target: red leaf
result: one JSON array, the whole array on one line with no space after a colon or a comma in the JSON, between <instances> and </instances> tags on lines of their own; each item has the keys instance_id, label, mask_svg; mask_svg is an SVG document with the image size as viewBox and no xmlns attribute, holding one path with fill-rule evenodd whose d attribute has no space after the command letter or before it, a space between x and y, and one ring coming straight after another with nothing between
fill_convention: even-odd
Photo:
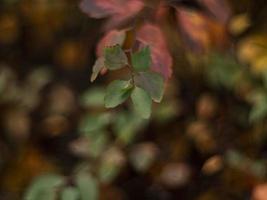
<instances>
[{"instance_id":1,"label":"red leaf","mask_svg":"<svg viewBox=\"0 0 267 200\"><path fill-rule=\"evenodd\" d=\"M90 17L95 18L100 18L111 17L108 21L106 26L110 28L122 23L127 20L134 16L144 7L144 3L140 0L82 0L80 4L80 9Z\"/></svg>"},{"instance_id":2,"label":"red leaf","mask_svg":"<svg viewBox=\"0 0 267 200\"><path fill-rule=\"evenodd\" d=\"M212 15L216 17L216 19L222 23L226 24L228 21L231 15L231 11L229 6L225 0L198 0Z\"/></svg>"},{"instance_id":3,"label":"red leaf","mask_svg":"<svg viewBox=\"0 0 267 200\"><path fill-rule=\"evenodd\" d=\"M225 25L215 20L210 18L202 13L198 11L194 11L183 8L177 8L176 16L179 24L182 37L186 45L194 51L197 52L202 52L214 47L219 48L225 47L227 43L227 34Z\"/></svg>"},{"instance_id":4,"label":"red leaf","mask_svg":"<svg viewBox=\"0 0 267 200\"><path fill-rule=\"evenodd\" d=\"M145 45L149 45L151 49L152 65L152 70L159 73L163 75L164 78L167 79L171 77L172 71L171 66L172 68L172 58L169 51L163 34L159 27L155 25L146 23L148 24L143 25L137 33L137 35L136 39L143 43Z\"/></svg>"},{"instance_id":5,"label":"red leaf","mask_svg":"<svg viewBox=\"0 0 267 200\"><path fill-rule=\"evenodd\" d=\"M104 47L116 45L116 44L123 45L126 35L126 31L124 30L119 31L117 30L112 30L108 32L104 35L104 36L99 42L97 48L96 53L98 57L102 56Z\"/></svg>"}]
</instances>

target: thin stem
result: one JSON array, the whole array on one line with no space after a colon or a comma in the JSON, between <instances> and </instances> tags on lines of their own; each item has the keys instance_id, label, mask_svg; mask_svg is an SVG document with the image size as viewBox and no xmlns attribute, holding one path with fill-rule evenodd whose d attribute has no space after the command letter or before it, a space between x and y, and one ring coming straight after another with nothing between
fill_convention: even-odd
<instances>
[{"instance_id":1,"label":"thin stem","mask_svg":"<svg viewBox=\"0 0 267 200\"><path fill-rule=\"evenodd\" d=\"M131 82L132 80L133 85L135 85L135 81L134 78L135 74L133 69L132 68L130 64L127 64L127 68L129 69L131 77Z\"/></svg>"}]
</instances>

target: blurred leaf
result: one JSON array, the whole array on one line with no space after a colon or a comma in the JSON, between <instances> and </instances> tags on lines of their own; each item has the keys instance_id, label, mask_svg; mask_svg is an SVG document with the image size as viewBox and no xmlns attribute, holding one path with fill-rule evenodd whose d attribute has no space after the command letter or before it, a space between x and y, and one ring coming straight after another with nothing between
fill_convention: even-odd
<instances>
[{"instance_id":1,"label":"blurred leaf","mask_svg":"<svg viewBox=\"0 0 267 200\"><path fill-rule=\"evenodd\" d=\"M100 130L110 123L110 122L112 115L109 113L102 113L104 114L92 115L88 115L83 118L80 124L79 129L83 134L87 134L94 131Z\"/></svg>"},{"instance_id":2,"label":"blurred leaf","mask_svg":"<svg viewBox=\"0 0 267 200\"><path fill-rule=\"evenodd\" d=\"M234 16L233 17L229 23L229 28L230 32L234 35L238 35L242 33L248 29L251 26L251 22L249 17L247 13L243 13L245 14L241 14Z\"/></svg>"},{"instance_id":3,"label":"blurred leaf","mask_svg":"<svg viewBox=\"0 0 267 200\"><path fill-rule=\"evenodd\" d=\"M108 151L106 151L102 158L101 163L99 170L99 180L100 178L101 182L108 183L112 182L120 172L121 168L125 162L125 158L121 150L120 150L115 147L111 147Z\"/></svg>"},{"instance_id":4,"label":"blurred leaf","mask_svg":"<svg viewBox=\"0 0 267 200\"><path fill-rule=\"evenodd\" d=\"M228 1L220 0L198 0L211 14L213 16L219 21L223 23L227 23L229 19L231 16L231 12L230 7L227 2Z\"/></svg>"},{"instance_id":5,"label":"blurred leaf","mask_svg":"<svg viewBox=\"0 0 267 200\"><path fill-rule=\"evenodd\" d=\"M151 65L151 57L150 48L147 46L143 48L140 51L136 52L131 55L131 59L133 68L137 71L144 71L148 70Z\"/></svg>"},{"instance_id":6,"label":"blurred leaf","mask_svg":"<svg viewBox=\"0 0 267 200\"><path fill-rule=\"evenodd\" d=\"M114 131L118 138L118 140L124 144L128 144L132 142L136 134L140 132L144 127L147 123L147 120L141 119L143 118L137 117L134 113L128 112L121 112L117 114L117 117L115 121L114 122L113 127Z\"/></svg>"},{"instance_id":7,"label":"blurred leaf","mask_svg":"<svg viewBox=\"0 0 267 200\"><path fill-rule=\"evenodd\" d=\"M132 92L131 97L134 107L134 108L138 115L139 115L143 118L147 119L150 117L151 113L152 102L151 98L147 92L141 88L137 87L135 87Z\"/></svg>"},{"instance_id":8,"label":"blurred leaf","mask_svg":"<svg viewBox=\"0 0 267 200\"><path fill-rule=\"evenodd\" d=\"M153 117L158 121L163 123L167 123L165 122L172 119L177 115L179 111L179 107L177 106L176 102L172 101L165 101L165 100L159 104L154 110L153 108Z\"/></svg>"},{"instance_id":9,"label":"blurred leaf","mask_svg":"<svg viewBox=\"0 0 267 200\"><path fill-rule=\"evenodd\" d=\"M253 188L252 195L252 199L255 200L266 200L267 198L267 183L265 182L258 184Z\"/></svg>"},{"instance_id":10,"label":"blurred leaf","mask_svg":"<svg viewBox=\"0 0 267 200\"><path fill-rule=\"evenodd\" d=\"M108 142L107 133L103 132L102 134L102 132L98 132L94 137L91 137L90 143L89 145L90 155L94 157L98 157L103 151L106 146L107 142Z\"/></svg>"},{"instance_id":11,"label":"blurred leaf","mask_svg":"<svg viewBox=\"0 0 267 200\"><path fill-rule=\"evenodd\" d=\"M80 101L82 105L82 106L87 107L100 107L104 106L104 103L105 89L101 87L93 87L95 88L91 88L84 92L85 93L81 96Z\"/></svg>"},{"instance_id":12,"label":"blurred leaf","mask_svg":"<svg viewBox=\"0 0 267 200\"><path fill-rule=\"evenodd\" d=\"M119 25L123 23L138 13L142 9L144 5L142 1L138 0L114 0L110 1L104 0L106 1L100 0L82 0L80 4L80 9L90 17L97 18L101 18L110 17L106 26L109 28L112 27Z\"/></svg>"},{"instance_id":13,"label":"blurred leaf","mask_svg":"<svg viewBox=\"0 0 267 200\"><path fill-rule=\"evenodd\" d=\"M176 16L180 32L181 30L181 36L186 46L195 53L204 53L209 51L214 48L219 49L225 48L227 45L229 40L225 22L213 19L213 15L207 15L203 12L198 10L194 10L182 7L177 7L176 12ZM215 1L213 0L207 0L210 1Z\"/></svg>"},{"instance_id":14,"label":"blurred leaf","mask_svg":"<svg viewBox=\"0 0 267 200\"><path fill-rule=\"evenodd\" d=\"M104 51L105 67L109 69L110 70L116 70L121 68L128 64L128 59L126 55L120 45L114 45L116 46L106 47L105 46Z\"/></svg>"},{"instance_id":15,"label":"blurred leaf","mask_svg":"<svg viewBox=\"0 0 267 200\"><path fill-rule=\"evenodd\" d=\"M163 78L160 74L153 72L141 72L135 77L136 85L148 92L151 97L154 101L159 103L162 100L164 91L164 82Z\"/></svg>"},{"instance_id":16,"label":"blurred leaf","mask_svg":"<svg viewBox=\"0 0 267 200\"><path fill-rule=\"evenodd\" d=\"M132 88L128 81L119 80L115 80L108 86L105 97L105 107L108 108L113 108L124 102L130 95Z\"/></svg>"},{"instance_id":17,"label":"blurred leaf","mask_svg":"<svg viewBox=\"0 0 267 200\"><path fill-rule=\"evenodd\" d=\"M134 146L130 153L130 160L132 164L137 171L145 172L152 164L155 160L158 152L158 149L155 144L151 143L141 143L143 144L138 144Z\"/></svg>"},{"instance_id":18,"label":"blurred leaf","mask_svg":"<svg viewBox=\"0 0 267 200\"><path fill-rule=\"evenodd\" d=\"M79 173L76 178L77 189L79 190L81 198L81 200L98 200L99 191L98 187L98 183L97 182L89 173L86 173L82 172L84 173Z\"/></svg>"},{"instance_id":19,"label":"blurred leaf","mask_svg":"<svg viewBox=\"0 0 267 200\"><path fill-rule=\"evenodd\" d=\"M105 63L104 63L105 61L103 57L101 57L97 59L93 67L92 73L90 81L93 82L97 77L99 73L104 67Z\"/></svg>"},{"instance_id":20,"label":"blurred leaf","mask_svg":"<svg viewBox=\"0 0 267 200\"><path fill-rule=\"evenodd\" d=\"M77 200L79 199L79 195L80 195L78 190L76 188L72 187L66 187L68 188L64 188L61 194L61 200Z\"/></svg>"},{"instance_id":21,"label":"blurred leaf","mask_svg":"<svg viewBox=\"0 0 267 200\"><path fill-rule=\"evenodd\" d=\"M249 119L251 122L255 122L262 121L267 115L267 94L264 93L266 92L256 91L250 95L251 100L253 101L253 105L251 110L250 112Z\"/></svg>"},{"instance_id":22,"label":"blurred leaf","mask_svg":"<svg viewBox=\"0 0 267 200\"><path fill-rule=\"evenodd\" d=\"M202 172L206 175L212 175L217 172L223 168L223 159L220 155L216 155L214 156L213 156L206 160L202 167Z\"/></svg>"},{"instance_id":23,"label":"blurred leaf","mask_svg":"<svg viewBox=\"0 0 267 200\"><path fill-rule=\"evenodd\" d=\"M167 163L163 168L161 173L160 174L160 181L165 185L170 188L176 188L185 185L190 180L191 174L192 173L190 167L190 166L185 163Z\"/></svg>"},{"instance_id":24,"label":"blurred leaf","mask_svg":"<svg viewBox=\"0 0 267 200\"><path fill-rule=\"evenodd\" d=\"M225 56L217 54L214 54L210 56L211 60L211 61L208 67L208 77L212 84L216 86L221 86L225 87L229 89L233 89L242 71L241 72L239 64L230 56Z\"/></svg>"},{"instance_id":25,"label":"blurred leaf","mask_svg":"<svg viewBox=\"0 0 267 200\"><path fill-rule=\"evenodd\" d=\"M52 174L49 174L41 176L37 178L36 178L27 190L25 195L24 198L26 200L54 200L56 197L57 187L58 187L64 183L64 180L62 176Z\"/></svg>"}]
</instances>

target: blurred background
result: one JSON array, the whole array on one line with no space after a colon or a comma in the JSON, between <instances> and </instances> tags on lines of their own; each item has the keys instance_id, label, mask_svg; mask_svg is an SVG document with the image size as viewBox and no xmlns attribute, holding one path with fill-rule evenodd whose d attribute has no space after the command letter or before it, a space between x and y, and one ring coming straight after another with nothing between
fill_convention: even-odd
<instances>
[{"instance_id":1,"label":"blurred background","mask_svg":"<svg viewBox=\"0 0 267 200\"><path fill-rule=\"evenodd\" d=\"M160 21L161 28L166 36L168 45L173 59L173 76L168 82L162 103L153 105L153 113L150 120L140 119L126 104L110 111L104 108L103 98L107 84L116 78L120 77L120 73L109 73L99 77L95 83L89 83L92 67L96 59L96 46L105 33L101 28L107 19L94 19L87 16L80 10L78 1L68 0L0 0L0 200L57 200L92 200L96 199L107 200L229 200L267 200L267 129L266 125L267 113L267 5L265 0L254 0L227 1L226 7L217 7L207 0L205 5L210 7L210 14L194 1L175 1L182 13L179 19L175 19L175 10L171 7ZM54 189L49 187L57 182L61 183ZM214 18L213 13L219 13L220 19Z\"/></svg>"}]
</instances>

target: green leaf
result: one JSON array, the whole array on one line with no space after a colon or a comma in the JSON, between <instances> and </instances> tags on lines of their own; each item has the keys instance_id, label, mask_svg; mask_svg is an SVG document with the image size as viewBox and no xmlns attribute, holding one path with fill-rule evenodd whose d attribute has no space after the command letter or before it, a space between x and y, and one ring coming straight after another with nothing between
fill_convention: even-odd
<instances>
[{"instance_id":1,"label":"green leaf","mask_svg":"<svg viewBox=\"0 0 267 200\"><path fill-rule=\"evenodd\" d=\"M108 86L105 97L104 102L105 100L105 107L108 108L113 108L124 102L130 95L132 89L132 85L127 81L119 80L115 80Z\"/></svg>"},{"instance_id":2,"label":"green leaf","mask_svg":"<svg viewBox=\"0 0 267 200\"><path fill-rule=\"evenodd\" d=\"M131 55L131 59L133 67L136 71L144 71L148 70L151 65L151 56L150 49L148 46L142 49L138 52L136 52Z\"/></svg>"},{"instance_id":3,"label":"green leaf","mask_svg":"<svg viewBox=\"0 0 267 200\"><path fill-rule=\"evenodd\" d=\"M104 49L105 67L106 67L110 70L116 70L121 68L127 65L128 61L127 57L123 50L119 45L116 45L111 47L107 47Z\"/></svg>"},{"instance_id":4,"label":"green leaf","mask_svg":"<svg viewBox=\"0 0 267 200\"><path fill-rule=\"evenodd\" d=\"M137 113L138 114L143 118L147 119L150 117L151 113L152 102L151 98L147 92L143 89L138 87L135 87L131 95L132 103L133 101L134 108Z\"/></svg>"},{"instance_id":5,"label":"green leaf","mask_svg":"<svg viewBox=\"0 0 267 200\"><path fill-rule=\"evenodd\" d=\"M79 195L80 195L78 190L76 188L72 187L66 187L68 188L64 188L61 194L61 200L77 200L79 199Z\"/></svg>"},{"instance_id":6,"label":"green leaf","mask_svg":"<svg viewBox=\"0 0 267 200\"><path fill-rule=\"evenodd\" d=\"M99 180L103 183L110 183L117 177L125 163L125 157L121 150L116 148L117 147L111 147L102 155L100 164L98 168L98 176Z\"/></svg>"},{"instance_id":7,"label":"green leaf","mask_svg":"<svg viewBox=\"0 0 267 200\"><path fill-rule=\"evenodd\" d=\"M256 91L252 93L250 97L253 102L253 104L252 108L250 112L249 118L250 122L256 122L264 120L267 116L267 96L265 92L263 91Z\"/></svg>"},{"instance_id":8,"label":"green leaf","mask_svg":"<svg viewBox=\"0 0 267 200\"><path fill-rule=\"evenodd\" d=\"M48 174L36 178L27 190L24 197L24 200L54 200L56 197L57 187L58 187L64 183L64 180L62 176L52 174Z\"/></svg>"},{"instance_id":9,"label":"green leaf","mask_svg":"<svg viewBox=\"0 0 267 200\"><path fill-rule=\"evenodd\" d=\"M122 111L122 112L116 114L116 120L114 120L113 127L114 132L116 135L118 140L123 144L128 144L134 141L136 134L140 133L143 128L144 128L148 121L149 120L145 120L137 116L136 113L127 111Z\"/></svg>"},{"instance_id":10,"label":"green leaf","mask_svg":"<svg viewBox=\"0 0 267 200\"><path fill-rule=\"evenodd\" d=\"M105 183L109 183L113 181L119 173L120 172L120 168L119 166L107 163L105 163L101 165L99 169L99 178L101 182Z\"/></svg>"},{"instance_id":11,"label":"green leaf","mask_svg":"<svg viewBox=\"0 0 267 200\"><path fill-rule=\"evenodd\" d=\"M80 193L81 200L98 200L98 185L96 180L90 174L86 173L82 172L84 173L79 173L76 178L77 187Z\"/></svg>"},{"instance_id":12,"label":"green leaf","mask_svg":"<svg viewBox=\"0 0 267 200\"><path fill-rule=\"evenodd\" d=\"M87 115L83 118L79 127L80 132L84 133L84 134L95 131L100 130L110 123L111 119L111 114L109 113L102 113L102 114L95 115L97 114L91 115Z\"/></svg>"},{"instance_id":13,"label":"green leaf","mask_svg":"<svg viewBox=\"0 0 267 200\"><path fill-rule=\"evenodd\" d=\"M162 100L164 91L164 81L163 77L159 74L154 72L140 72L135 78L136 85L142 88L146 91L148 92L152 99L154 101L159 103Z\"/></svg>"},{"instance_id":14,"label":"green leaf","mask_svg":"<svg viewBox=\"0 0 267 200\"><path fill-rule=\"evenodd\" d=\"M101 87L93 87L95 88L91 88L84 93L83 94L80 99L80 104L85 107L103 107L104 105L105 88Z\"/></svg>"},{"instance_id":15,"label":"green leaf","mask_svg":"<svg viewBox=\"0 0 267 200\"><path fill-rule=\"evenodd\" d=\"M93 136L95 137L91 137L91 141L90 143L89 150L90 156L96 157L100 156L100 155L104 150L106 146L108 141L107 135L104 131L103 133L101 132L97 132L99 133Z\"/></svg>"},{"instance_id":16,"label":"green leaf","mask_svg":"<svg viewBox=\"0 0 267 200\"><path fill-rule=\"evenodd\" d=\"M229 89L233 89L233 88L237 82L242 72L242 71L239 64L235 61L233 57L226 55L224 55L213 53L210 58L210 63L207 67L207 71L208 79L212 84L218 87L218 86L222 86Z\"/></svg>"},{"instance_id":17,"label":"green leaf","mask_svg":"<svg viewBox=\"0 0 267 200\"><path fill-rule=\"evenodd\" d=\"M106 60L102 57L101 57L97 59L93 67L92 73L90 81L93 82L97 77L100 71L104 68L105 64L104 61Z\"/></svg>"}]
</instances>

